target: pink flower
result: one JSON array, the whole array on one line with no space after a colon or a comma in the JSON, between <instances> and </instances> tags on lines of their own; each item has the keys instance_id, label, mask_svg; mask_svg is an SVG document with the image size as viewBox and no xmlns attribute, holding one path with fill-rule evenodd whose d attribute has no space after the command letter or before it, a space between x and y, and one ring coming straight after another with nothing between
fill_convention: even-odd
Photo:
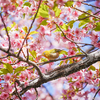
<instances>
[{"instance_id":1,"label":"pink flower","mask_svg":"<svg viewBox=\"0 0 100 100\"><path fill-rule=\"evenodd\" d=\"M97 6L100 7L100 1L98 0L95 2L96 7Z\"/></svg>"},{"instance_id":2,"label":"pink flower","mask_svg":"<svg viewBox=\"0 0 100 100\"><path fill-rule=\"evenodd\" d=\"M26 78L24 74L22 72L20 76L20 81L25 81Z\"/></svg>"},{"instance_id":3,"label":"pink flower","mask_svg":"<svg viewBox=\"0 0 100 100\"><path fill-rule=\"evenodd\" d=\"M18 39L19 38L19 34L17 33L15 33L14 36L15 39Z\"/></svg>"},{"instance_id":4,"label":"pink flower","mask_svg":"<svg viewBox=\"0 0 100 100\"><path fill-rule=\"evenodd\" d=\"M64 4L64 0L57 0L56 3L60 5L63 5Z\"/></svg>"},{"instance_id":5,"label":"pink flower","mask_svg":"<svg viewBox=\"0 0 100 100\"><path fill-rule=\"evenodd\" d=\"M46 35L50 36L51 35L50 28L46 26L41 25L40 28L40 33L42 36Z\"/></svg>"},{"instance_id":6,"label":"pink flower","mask_svg":"<svg viewBox=\"0 0 100 100\"><path fill-rule=\"evenodd\" d=\"M96 42L97 40L98 42L98 36L99 38L98 34L96 34L92 33L90 36L90 38L91 40Z\"/></svg>"},{"instance_id":7,"label":"pink flower","mask_svg":"<svg viewBox=\"0 0 100 100\"><path fill-rule=\"evenodd\" d=\"M81 37L81 30L78 28L76 28L75 33L76 37Z\"/></svg>"},{"instance_id":8,"label":"pink flower","mask_svg":"<svg viewBox=\"0 0 100 100\"><path fill-rule=\"evenodd\" d=\"M76 83L75 81L75 85L77 88L81 88L81 83L77 81Z\"/></svg>"},{"instance_id":9,"label":"pink flower","mask_svg":"<svg viewBox=\"0 0 100 100\"><path fill-rule=\"evenodd\" d=\"M7 81L9 81L11 78L11 76L8 72L7 75L4 76L4 80Z\"/></svg>"},{"instance_id":10,"label":"pink flower","mask_svg":"<svg viewBox=\"0 0 100 100\"><path fill-rule=\"evenodd\" d=\"M75 55L75 51L73 50L69 50L68 52L68 56L70 56Z\"/></svg>"},{"instance_id":11,"label":"pink flower","mask_svg":"<svg viewBox=\"0 0 100 100\"><path fill-rule=\"evenodd\" d=\"M79 8L81 6L81 2L77 1L76 4Z\"/></svg>"},{"instance_id":12,"label":"pink flower","mask_svg":"<svg viewBox=\"0 0 100 100\"><path fill-rule=\"evenodd\" d=\"M31 51L34 50L36 51L36 44L34 43L30 43L29 46L29 48Z\"/></svg>"},{"instance_id":13,"label":"pink flower","mask_svg":"<svg viewBox=\"0 0 100 100\"><path fill-rule=\"evenodd\" d=\"M75 92L74 91L69 94L73 97L74 95L75 97Z\"/></svg>"},{"instance_id":14,"label":"pink flower","mask_svg":"<svg viewBox=\"0 0 100 100\"><path fill-rule=\"evenodd\" d=\"M77 11L73 11L72 13L73 19L75 16L75 18L79 16Z\"/></svg>"},{"instance_id":15,"label":"pink flower","mask_svg":"<svg viewBox=\"0 0 100 100\"><path fill-rule=\"evenodd\" d=\"M3 100L6 100L9 96L9 94L5 92L2 92L1 97L2 95Z\"/></svg>"},{"instance_id":16,"label":"pink flower","mask_svg":"<svg viewBox=\"0 0 100 100\"><path fill-rule=\"evenodd\" d=\"M91 88L90 91L94 93L96 92L96 89L95 88Z\"/></svg>"}]
</instances>

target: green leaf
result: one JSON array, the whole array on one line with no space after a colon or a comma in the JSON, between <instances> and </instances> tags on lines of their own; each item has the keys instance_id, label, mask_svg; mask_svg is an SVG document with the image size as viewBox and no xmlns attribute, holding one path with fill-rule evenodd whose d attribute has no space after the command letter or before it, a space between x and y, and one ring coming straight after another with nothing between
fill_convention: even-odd
<instances>
[{"instance_id":1,"label":"green leaf","mask_svg":"<svg viewBox=\"0 0 100 100\"><path fill-rule=\"evenodd\" d=\"M64 29L67 31L68 27L68 25L64 23L62 27Z\"/></svg>"},{"instance_id":2,"label":"green leaf","mask_svg":"<svg viewBox=\"0 0 100 100\"><path fill-rule=\"evenodd\" d=\"M72 82L72 78L70 78L69 82L68 80L69 83Z\"/></svg>"},{"instance_id":3,"label":"green leaf","mask_svg":"<svg viewBox=\"0 0 100 100\"><path fill-rule=\"evenodd\" d=\"M61 11L58 7L55 7L54 12L55 10L55 16L58 17L60 15Z\"/></svg>"},{"instance_id":4,"label":"green leaf","mask_svg":"<svg viewBox=\"0 0 100 100\"><path fill-rule=\"evenodd\" d=\"M59 67L60 66L62 65L64 61L60 61Z\"/></svg>"},{"instance_id":5,"label":"green leaf","mask_svg":"<svg viewBox=\"0 0 100 100\"><path fill-rule=\"evenodd\" d=\"M54 5L52 9L54 10L58 5L55 0Z\"/></svg>"},{"instance_id":6,"label":"green leaf","mask_svg":"<svg viewBox=\"0 0 100 100\"><path fill-rule=\"evenodd\" d=\"M28 67L19 67L15 69L14 74L20 72L18 71L23 71Z\"/></svg>"},{"instance_id":7,"label":"green leaf","mask_svg":"<svg viewBox=\"0 0 100 100\"><path fill-rule=\"evenodd\" d=\"M67 25L71 27L69 28L72 28L75 21L74 20L70 21Z\"/></svg>"},{"instance_id":8,"label":"green leaf","mask_svg":"<svg viewBox=\"0 0 100 100\"><path fill-rule=\"evenodd\" d=\"M36 51L32 50L31 52L29 49L30 54L34 57L32 58L36 58Z\"/></svg>"},{"instance_id":9,"label":"green leaf","mask_svg":"<svg viewBox=\"0 0 100 100\"><path fill-rule=\"evenodd\" d=\"M11 29L8 25L7 30L8 31L12 30ZM5 28L1 29L4 30L5 30Z\"/></svg>"},{"instance_id":10,"label":"green leaf","mask_svg":"<svg viewBox=\"0 0 100 100\"><path fill-rule=\"evenodd\" d=\"M33 68L33 74L35 72L35 68Z\"/></svg>"},{"instance_id":11,"label":"green leaf","mask_svg":"<svg viewBox=\"0 0 100 100\"><path fill-rule=\"evenodd\" d=\"M40 8L37 16L42 16L44 18L48 18L49 16L48 11L43 10Z\"/></svg>"},{"instance_id":12,"label":"green leaf","mask_svg":"<svg viewBox=\"0 0 100 100\"><path fill-rule=\"evenodd\" d=\"M82 18L86 17L86 14L84 13L80 15L79 15L78 19L82 19Z\"/></svg>"},{"instance_id":13,"label":"green leaf","mask_svg":"<svg viewBox=\"0 0 100 100\"><path fill-rule=\"evenodd\" d=\"M65 6L70 7L72 6L74 2L72 1L67 1L65 4Z\"/></svg>"},{"instance_id":14,"label":"green leaf","mask_svg":"<svg viewBox=\"0 0 100 100\"><path fill-rule=\"evenodd\" d=\"M82 21L81 21L78 26L80 27L86 24L88 22Z\"/></svg>"},{"instance_id":15,"label":"green leaf","mask_svg":"<svg viewBox=\"0 0 100 100\"><path fill-rule=\"evenodd\" d=\"M87 69L90 70L95 71L97 69L92 65Z\"/></svg>"},{"instance_id":16,"label":"green leaf","mask_svg":"<svg viewBox=\"0 0 100 100\"><path fill-rule=\"evenodd\" d=\"M44 62L48 61L48 59L46 58L41 58L41 61Z\"/></svg>"},{"instance_id":17,"label":"green leaf","mask_svg":"<svg viewBox=\"0 0 100 100\"><path fill-rule=\"evenodd\" d=\"M28 2L26 2L22 5L25 6L31 7L31 4Z\"/></svg>"},{"instance_id":18,"label":"green leaf","mask_svg":"<svg viewBox=\"0 0 100 100\"><path fill-rule=\"evenodd\" d=\"M49 7L43 3L39 6L43 9L42 10L49 12L48 11L48 9Z\"/></svg>"},{"instance_id":19,"label":"green leaf","mask_svg":"<svg viewBox=\"0 0 100 100\"><path fill-rule=\"evenodd\" d=\"M8 73L13 73L13 68L9 63L5 63L3 64L4 68L5 68L10 72Z\"/></svg>"},{"instance_id":20,"label":"green leaf","mask_svg":"<svg viewBox=\"0 0 100 100\"><path fill-rule=\"evenodd\" d=\"M91 19L87 18L81 21L80 22L78 26L80 27L84 25L85 25L85 24L90 22L90 20Z\"/></svg>"},{"instance_id":21,"label":"green leaf","mask_svg":"<svg viewBox=\"0 0 100 100\"><path fill-rule=\"evenodd\" d=\"M34 61L33 57L31 56L29 56L29 60Z\"/></svg>"},{"instance_id":22,"label":"green leaf","mask_svg":"<svg viewBox=\"0 0 100 100\"><path fill-rule=\"evenodd\" d=\"M26 26L24 28L23 26L23 30L25 31L26 34L28 31L28 30Z\"/></svg>"},{"instance_id":23,"label":"green leaf","mask_svg":"<svg viewBox=\"0 0 100 100\"><path fill-rule=\"evenodd\" d=\"M55 28L57 29L53 32L59 32L61 30L59 28Z\"/></svg>"},{"instance_id":24,"label":"green leaf","mask_svg":"<svg viewBox=\"0 0 100 100\"><path fill-rule=\"evenodd\" d=\"M47 23L48 25L47 20L43 20L40 25L47 25Z\"/></svg>"},{"instance_id":25,"label":"green leaf","mask_svg":"<svg viewBox=\"0 0 100 100\"><path fill-rule=\"evenodd\" d=\"M95 28L92 30L99 31L100 31L100 22L97 22L96 24L96 28Z\"/></svg>"},{"instance_id":26,"label":"green leaf","mask_svg":"<svg viewBox=\"0 0 100 100\"><path fill-rule=\"evenodd\" d=\"M59 53L62 54L68 55L68 53L64 50L63 50Z\"/></svg>"},{"instance_id":27,"label":"green leaf","mask_svg":"<svg viewBox=\"0 0 100 100\"><path fill-rule=\"evenodd\" d=\"M10 72L6 69L4 68L0 70L0 75L6 74Z\"/></svg>"},{"instance_id":28,"label":"green leaf","mask_svg":"<svg viewBox=\"0 0 100 100\"><path fill-rule=\"evenodd\" d=\"M36 31L31 31L30 34L31 35L39 33Z\"/></svg>"},{"instance_id":29,"label":"green leaf","mask_svg":"<svg viewBox=\"0 0 100 100\"><path fill-rule=\"evenodd\" d=\"M14 21L13 24L11 24L12 29L16 24Z\"/></svg>"}]
</instances>

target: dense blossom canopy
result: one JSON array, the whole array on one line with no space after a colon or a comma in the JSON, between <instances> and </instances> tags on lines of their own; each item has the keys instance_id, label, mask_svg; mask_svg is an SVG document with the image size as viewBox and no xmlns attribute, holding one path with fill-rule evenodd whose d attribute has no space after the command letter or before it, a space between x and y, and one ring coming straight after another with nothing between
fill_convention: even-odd
<instances>
[{"instance_id":1,"label":"dense blossom canopy","mask_svg":"<svg viewBox=\"0 0 100 100\"><path fill-rule=\"evenodd\" d=\"M100 34L100 0L0 0L0 100L41 100L81 100L95 100L99 100L100 94L100 63L95 61L90 63L86 66L76 70L69 69L75 65L76 67L84 65L88 63L83 60L88 58L94 52L100 49L100 38L99 40ZM53 48L63 50L59 54L58 58L53 60L47 59L41 54L46 50L55 49ZM64 74L59 74L62 72ZM63 70L66 68L67 70ZM68 70L68 75L67 73Z\"/></svg>"}]
</instances>

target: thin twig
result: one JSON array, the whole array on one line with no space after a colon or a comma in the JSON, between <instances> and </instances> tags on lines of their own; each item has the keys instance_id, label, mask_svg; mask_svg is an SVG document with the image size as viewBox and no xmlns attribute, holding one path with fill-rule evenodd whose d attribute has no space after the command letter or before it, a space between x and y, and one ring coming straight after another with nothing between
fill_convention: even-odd
<instances>
[{"instance_id":1,"label":"thin twig","mask_svg":"<svg viewBox=\"0 0 100 100\"><path fill-rule=\"evenodd\" d=\"M13 65L14 65L20 62L20 60L17 61L17 62L10 64Z\"/></svg>"},{"instance_id":2,"label":"thin twig","mask_svg":"<svg viewBox=\"0 0 100 100\"><path fill-rule=\"evenodd\" d=\"M8 31L6 25L2 16L0 12L0 16L2 21L5 28L6 33L8 37L9 45L9 47L7 51L8 53L11 47L10 38L10 37L8 33Z\"/></svg>"},{"instance_id":3,"label":"thin twig","mask_svg":"<svg viewBox=\"0 0 100 100\"><path fill-rule=\"evenodd\" d=\"M38 92L36 88L35 87L36 95L36 99L34 100L38 100Z\"/></svg>"},{"instance_id":4,"label":"thin twig","mask_svg":"<svg viewBox=\"0 0 100 100\"><path fill-rule=\"evenodd\" d=\"M74 20L74 21L78 21L83 20L92 16L88 16L78 19ZM97 12L92 15L94 15L98 14L100 11L97 11ZM65 23L69 23L70 21L67 22L68 21L62 20L66 22Z\"/></svg>"},{"instance_id":5,"label":"thin twig","mask_svg":"<svg viewBox=\"0 0 100 100\"><path fill-rule=\"evenodd\" d=\"M56 22L54 22L63 34L65 38L75 44L76 44L77 47L87 56L86 52L85 52L78 46L76 42L66 37L66 36L62 30Z\"/></svg>"},{"instance_id":6,"label":"thin twig","mask_svg":"<svg viewBox=\"0 0 100 100\"><path fill-rule=\"evenodd\" d=\"M29 59L29 51L27 47L27 62ZM28 42L26 38L26 44L28 47Z\"/></svg>"},{"instance_id":7,"label":"thin twig","mask_svg":"<svg viewBox=\"0 0 100 100\"><path fill-rule=\"evenodd\" d=\"M80 55L76 55L68 57L58 59L46 61L47 62L37 63L37 65L42 65L52 62L61 61L59 60L64 60L75 57L85 57L87 55L82 55L84 54ZM33 69L33 68L32 67L32 69Z\"/></svg>"},{"instance_id":8,"label":"thin twig","mask_svg":"<svg viewBox=\"0 0 100 100\"><path fill-rule=\"evenodd\" d=\"M17 91L16 82L15 80L14 85L16 94L19 99L22 100L18 92Z\"/></svg>"},{"instance_id":9,"label":"thin twig","mask_svg":"<svg viewBox=\"0 0 100 100\"><path fill-rule=\"evenodd\" d=\"M17 55L18 57L23 47L24 43L28 36L32 27L35 20L40 7L41 2L42 0L39 1L39 7L38 5L37 11L35 15L31 24L29 28L28 33L27 33L25 38L19 51Z\"/></svg>"},{"instance_id":10,"label":"thin twig","mask_svg":"<svg viewBox=\"0 0 100 100\"><path fill-rule=\"evenodd\" d=\"M25 59L26 57L24 53L22 48L23 57L24 55Z\"/></svg>"},{"instance_id":11,"label":"thin twig","mask_svg":"<svg viewBox=\"0 0 100 100\"><path fill-rule=\"evenodd\" d=\"M100 7L89 4L82 2L81 3L85 5L92 6L92 7L100 9Z\"/></svg>"},{"instance_id":12,"label":"thin twig","mask_svg":"<svg viewBox=\"0 0 100 100\"><path fill-rule=\"evenodd\" d=\"M92 100L95 100L95 98L97 94L100 90L100 87L95 94Z\"/></svg>"},{"instance_id":13,"label":"thin twig","mask_svg":"<svg viewBox=\"0 0 100 100\"><path fill-rule=\"evenodd\" d=\"M8 54L10 56L12 56L20 60L20 61L27 62L27 64L34 66L34 67L37 71L41 79L42 77L43 79L44 75L41 71L37 64L34 62L29 60L28 62L25 58L20 57L22 56L17 56L17 55L9 51ZM0 50L6 53L8 52L3 48L0 47Z\"/></svg>"},{"instance_id":14,"label":"thin twig","mask_svg":"<svg viewBox=\"0 0 100 100\"><path fill-rule=\"evenodd\" d=\"M73 7L72 8L86 14L92 16L90 17L94 17L100 19L100 17L97 16L93 14L91 14L85 11L83 11L77 8Z\"/></svg>"}]
</instances>

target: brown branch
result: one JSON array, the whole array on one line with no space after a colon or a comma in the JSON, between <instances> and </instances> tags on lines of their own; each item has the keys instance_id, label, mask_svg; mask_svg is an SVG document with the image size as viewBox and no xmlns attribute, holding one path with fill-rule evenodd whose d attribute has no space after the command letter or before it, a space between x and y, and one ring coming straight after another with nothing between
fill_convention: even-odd
<instances>
[{"instance_id":1,"label":"brown branch","mask_svg":"<svg viewBox=\"0 0 100 100\"><path fill-rule=\"evenodd\" d=\"M78 21L83 20L92 16L88 16L78 19L74 20L74 21ZM100 11L97 11L97 12L92 15L94 15L98 14ZM65 23L69 23L70 21L67 22L68 21L62 20L66 22Z\"/></svg>"},{"instance_id":2,"label":"brown branch","mask_svg":"<svg viewBox=\"0 0 100 100\"><path fill-rule=\"evenodd\" d=\"M15 80L14 85L16 94L19 99L22 100L19 93L17 91L16 82Z\"/></svg>"},{"instance_id":3,"label":"brown branch","mask_svg":"<svg viewBox=\"0 0 100 100\"><path fill-rule=\"evenodd\" d=\"M27 47L27 62L29 59L29 51ZM26 38L26 44L28 47L28 42Z\"/></svg>"},{"instance_id":4,"label":"brown branch","mask_svg":"<svg viewBox=\"0 0 100 100\"><path fill-rule=\"evenodd\" d=\"M82 2L81 1L82 4L90 6L96 8L100 9L100 7L89 4Z\"/></svg>"},{"instance_id":5,"label":"brown branch","mask_svg":"<svg viewBox=\"0 0 100 100\"><path fill-rule=\"evenodd\" d=\"M0 50L6 53L7 53L9 54L7 55L12 56L20 60L21 61L25 62L30 65L34 66L34 67L37 71L40 77L43 78L43 74L40 69L36 63L31 61L27 61L26 59L21 57L22 56L17 56L17 55L9 51L10 52L8 52L4 49L0 47Z\"/></svg>"},{"instance_id":6,"label":"brown branch","mask_svg":"<svg viewBox=\"0 0 100 100\"><path fill-rule=\"evenodd\" d=\"M90 17L94 17L100 19L100 17L97 16L93 14L91 14L85 11L83 11L77 8L73 7L72 8L86 14L92 16Z\"/></svg>"},{"instance_id":7,"label":"brown branch","mask_svg":"<svg viewBox=\"0 0 100 100\"><path fill-rule=\"evenodd\" d=\"M6 25L2 16L0 12L0 16L2 21L5 28L6 33L8 37L9 45L9 47L7 51L8 53L11 47L10 38Z\"/></svg>"},{"instance_id":8,"label":"brown branch","mask_svg":"<svg viewBox=\"0 0 100 100\"><path fill-rule=\"evenodd\" d=\"M81 55L76 55L68 57L58 59L46 61L47 62L37 63L39 65L43 65L49 63L58 61L63 60L64 60L75 57L85 57L86 55L81 54L83 55L79 54Z\"/></svg>"},{"instance_id":9,"label":"brown branch","mask_svg":"<svg viewBox=\"0 0 100 100\"><path fill-rule=\"evenodd\" d=\"M62 65L59 67L55 68L55 69L48 72L44 75L44 78L37 78L29 82L29 85L24 88L20 91L20 95L22 95L28 90L32 88L36 88L41 86L42 84L56 79L67 76L83 69L87 68L91 65L97 62L98 61L100 61L100 51L95 51L97 52L94 52L90 54L88 54L88 56L84 59L76 63L69 64L63 65Z\"/></svg>"},{"instance_id":10,"label":"brown branch","mask_svg":"<svg viewBox=\"0 0 100 100\"><path fill-rule=\"evenodd\" d=\"M23 47L24 43L28 36L32 27L35 20L40 7L41 2L42 0L39 1L39 7L38 5L37 11L35 15L31 24L29 28L28 33L27 33L25 38L19 51L17 55L18 57Z\"/></svg>"},{"instance_id":11,"label":"brown branch","mask_svg":"<svg viewBox=\"0 0 100 100\"><path fill-rule=\"evenodd\" d=\"M36 88L35 87L36 95L36 99L34 100L38 100L38 92Z\"/></svg>"},{"instance_id":12,"label":"brown branch","mask_svg":"<svg viewBox=\"0 0 100 100\"><path fill-rule=\"evenodd\" d=\"M95 98L97 94L100 90L100 87L95 94L92 100L95 100Z\"/></svg>"}]
</instances>

